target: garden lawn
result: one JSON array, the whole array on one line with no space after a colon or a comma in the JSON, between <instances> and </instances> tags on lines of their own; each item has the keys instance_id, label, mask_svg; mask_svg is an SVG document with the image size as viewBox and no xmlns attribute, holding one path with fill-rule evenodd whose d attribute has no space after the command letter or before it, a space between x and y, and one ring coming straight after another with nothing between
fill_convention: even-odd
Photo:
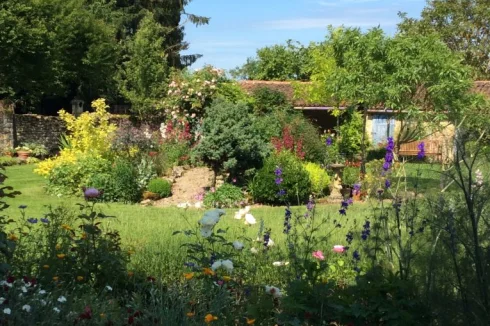
<instances>
[{"instance_id":1,"label":"garden lawn","mask_svg":"<svg viewBox=\"0 0 490 326\"><path fill-rule=\"evenodd\" d=\"M171 279L182 273L182 267L185 260L185 249L180 247L185 241L195 241L181 234L172 235L174 231L192 229L197 229L197 222L202 216L204 210L192 209L187 210L171 207L167 208L147 207L114 203L101 203L97 206L107 215L116 217L103 221L106 227L118 230L121 234L123 246L129 251L133 252L130 268L156 277L167 278ZM50 209L46 206L63 205L72 208L76 212L76 203L83 203L83 197L75 198L58 198L47 194L44 190L45 179L33 173L34 165L10 166L6 171L8 178L6 183L22 193L15 198L7 198L7 203L11 206L4 212L12 218L21 222L22 216L18 207L22 205L27 205L25 217L41 217ZM216 228L228 229L226 238L231 240L240 239L246 243L245 250L249 250L253 246L260 249L263 242L247 242L247 238L251 240L257 240L261 219L265 228L271 228L271 237L276 244L275 249L270 254L277 255L277 259L288 259L282 255L286 237L283 233L284 207L253 207L251 212L259 222L254 226L245 226L243 220L237 220L233 218L235 210L227 210L227 214L222 217ZM369 204L356 203L347 210L347 216L341 216L338 212L340 204L323 205L316 208L316 219L328 218L329 220L320 233L329 234L329 241L317 249L329 252L334 244L340 244L345 245L345 234L351 229L355 232L360 232L362 224L371 212ZM293 214L302 216L306 211L306 207L292 207ZM341 227L334 227L340 223Z\"/></svg>"}]
</instances>

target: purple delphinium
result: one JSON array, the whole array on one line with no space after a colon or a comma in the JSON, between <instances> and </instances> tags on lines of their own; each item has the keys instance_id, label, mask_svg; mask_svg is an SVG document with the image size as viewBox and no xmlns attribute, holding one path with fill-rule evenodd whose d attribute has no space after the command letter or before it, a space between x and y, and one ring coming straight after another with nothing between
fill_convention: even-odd
<instances>
[{"instance_id":1,"label":"purple delphinium","mask_svg":"<svg viewBox=\"0 0 490 326\"><path fill-rule=\"evenodd\" d=\"M22 210L26 209L27 207L27 205L20 205L18 208Z\"/></svg>"},{"instance_id":2,"label":"purple delphinium","mask_svg":"<svg viewBox=\"0 0 490 326\"><path fill-rule=\"evenodd\" d=\"M328 136L326 140L326 146L331 146L333 142L333 138L332 140L331 136Z\"/></svg>"},{"instance_id":3,"label":"purple delphinium","mask_svg":"<svg viewBox=\"0 0 490 326\"><path fill-rule=\"evenodd\" d=\"M276 194L279 196L285 196L286 195L286 191L283 189L282 189Z\"/></svg>"},{"instance_id":4,"label":"purple delphinium","mask_svg":"<svg viewBox=\"0 0 490 326\"><path fill-rule=\"evenodd\" d=\"M359 183L357 183L353 185L353 193L354 195L358 195L359 194L361 189L361 184Z\"/></svg>"},{"instance_id":5,"label":"purple delphinium","mask_svg":"<svg viewBox=\"0 0 490 326\"><path fill-rule=\"evenodd\" d=\"M425 144L424 142L420 142L417 147L418 148L418 152L417 157L419 159L423 159L425 156Z\"/></svg>"},{"instance_id":6,"label":"purple delphinium","mask_svg":"<svg viewBox=\"0 0 490 326\"><path fill-rule=\"evenodd\" d=\"M28 218L27 221L28 222L32 224L34 224L38 223L38 219L36 218L30 217L32 218Z\"/></svg>"},{"instance_id":7,"label":"purple delphinium","mask_svg":"<svg viewBox=\"0 0 490 326\"><path fill-rule=\"evenodd\" d=\"M48 224L49 223L49 219L47 218L42 218L40 219L42 223Z\"/></svg>"},{"instance_id":8,"label":"purple delphinium","mask_svg":"<svg viewBox=\"0 0 490 326\"><path fill-rule=\"evenodd\" d=\"M346 210L343 206L339 211L340 215L342 215L346 216Z\"/></svg>"},{"instance_id":9,"label":"purple delphinium","mask_svg":"<svg viewBox=\"0 0 490 326\"><path fill-rule=\"evenodd\" d=\"M390 188L391 184L391 181L388 179L386 179L385 182L385 188L388 188L386 189Z\"/></svg>"},{"instance_id":10,"label":"purple delphinium","mask_svg":"<svg viewBox=\"0 0 490 326\"><path fill-rule=\"evenodd\" d=\"M363 240L367 240L367 239L370 235L370 221L366 220L364 225L363 226L363 230L361 234L362 241Z\"/></svg>"},{"instance_id":11,"label":"purple delphinium","mask_svg":"<svg viewBox=\"0 0 490 326\"><path fill-rule=\"evenodd\" d=\"M388 142L386 148L386 150L385 161L383 165L383 169L384 171L388 171L390 168L392 164L394 157L393 153L395 144L394 145L394 141L392 137L388 137Z\"/></svg>"},{"instance_id":12,"label":"purple delphinium","mask_svg":"<svg viewBox=\"0 0 490 326\"><path fill-rule=\"evenodd\" d=\"M286 207L285 211L284 228L283 232L286 234L288 234L291 228L291 211L289 207L290 206ZM264 237L264 243L265 241L265 235Z\"/></svg>"},{"instance_id":13,"label":"purple delphinium","mask_svg":"<svg viewBox=\"0 0 490 326\"><path fill-rule=\"evenodd\" d=\"M280 167L276 167L275 171L275 175L278 177L280 177L282 174L282 169Z\"/></svg>"},{"instance_id":14,"label":"purple delphinium","mask_svg":"<svg viewBox=\"0 0 490 326\"><path fill-rule=\"evenodd\" d=\"M353 253L353 258L355 261L359 261L360 259L360 255L358 251L356 249Z\"/></svg>"},{"instance_id":15,"label":"purple delphinium","mask_svg":"<svg viewBox=\"0 0 490 326\"><path fill-rule=\"evenodd\" d=\"M275 179L275 181L276 185L280 185L283 181L283 180L284 179L279 177Z\"/></svg>"},{"instance_id":16,"label":"purple delphinium","mask_svg":"<svg viewBox=\"0 0 490 326\"><path fill-rule=\"evenodd\" d=\"M350 230L346 235L346 242L350 245L352 243L353 239L353 234Z\"/></svg>"}]
</instances>

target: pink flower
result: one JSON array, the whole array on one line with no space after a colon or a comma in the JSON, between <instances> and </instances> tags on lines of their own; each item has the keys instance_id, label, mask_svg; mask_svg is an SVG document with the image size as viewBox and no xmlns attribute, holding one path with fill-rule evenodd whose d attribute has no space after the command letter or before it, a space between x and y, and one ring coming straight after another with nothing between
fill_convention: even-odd
<instances>
[{"instance_id":1,"label":"pink flower","mask_svg":"<svg viewBox=\"0 0 490 326\"><path fill-rule=\"evenodd\" d=\"M318 250L319 251L315 251L312 253L313 257L319 260L324 260L325 258L322 251Z\"/></svg>"},{"instance_id":2,"label":"pink flower","mask_svg":"<svg viewBox=\"0 0 490 326\"><path fill-rule=\"evenodd\" d=\"M341 245L336 245L333 247L333 251L337 253L343 253L345 251L345 247Z\"/></svg>"}]
</instances>

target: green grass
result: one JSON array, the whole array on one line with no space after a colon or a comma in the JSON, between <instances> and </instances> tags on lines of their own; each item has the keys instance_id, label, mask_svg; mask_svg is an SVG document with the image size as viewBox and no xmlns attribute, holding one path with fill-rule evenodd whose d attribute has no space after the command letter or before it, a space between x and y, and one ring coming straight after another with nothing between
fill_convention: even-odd
<instances>
[{"instance_id":1,"label":"green grass","mask_svg":"<svg viewBox=\"0 0 490 326\"><path fill-rule=\"evenodd\" d=\"M114 203L102 203L97 206L106 214L117 218L105 220L107 226L120 232L125 247L135 251L132 260L132 267L155 276L181 271L184 260L185 250L179 247L188 239L182 235L171 236L174 231L195 228L204 211L196 209L185 210L177 208L147 207ZM46 194L44 189L45 179L33 173L34 165L23 165L7 167L6 173L8 177L6 183L22 193L13 199L8 198L7 202L10 206L6 211L7 215L17 220L21 218L19 205L27 205L26 217L42 217L48 210L49 205L55 206L63 205L77 210L76 204L84 202L82 196L78 198L59 198ZM340 217L338 213L339 205L322 205L317 208L317 216L324 217L329 216L331 220L321 233L332 232L331 240L322 245L322 250L327 251L335 244L343 244L345 240L345 234L354 221L362 224L368 208L368 204L357 204L348 209L348 217ZM258 221L264 220L265 227L272 229L271 237L279 248L284 248L285 235L283 233L284 207L264 207L252 208L252 213ZM222 219L216 227L224 229L229 228L226 238L232 241L240 237L257 238L260 222L253 226L245 226L243 221L233 219L235 210L227 210L227 214ZM303 207L293 207L293 213L303 215L307 209ZM342 228L335 228L333 222L336 218L342 222ZM260 247L262 243L254 243L255 247Z\"/></svg>"}]
</instances>

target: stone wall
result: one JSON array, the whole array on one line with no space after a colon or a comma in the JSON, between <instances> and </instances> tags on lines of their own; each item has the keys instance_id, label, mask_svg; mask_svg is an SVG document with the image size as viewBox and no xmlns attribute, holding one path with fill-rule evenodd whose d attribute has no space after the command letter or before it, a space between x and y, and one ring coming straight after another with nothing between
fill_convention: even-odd
<instances>
[{"instance_id":1,"label":"stone wall","mask_svg":"<svg viewBox=\"0 0 490 326\"><path fill-rule=\"evenodd\" d=\"M13 121L13 107L1 101L0 102L0 150L3 149L13 148L14 144Z\"/></svg>"},{"instance_id":2,"label":"stone wall","mask_svg":"<svg viewBox=\"0 0 490 326\"><path fill-rule=\"evenodd\" d=\"M52 152L56 151L59 147L59 141L61 134L65 133L66 131L65 125L59 117L53 116L46 116L30 114L17 114L14 116L15 122L15 144L17 145L25 143L31 143L33 142L43 144Z\"/></svg>"}]
</instances>

